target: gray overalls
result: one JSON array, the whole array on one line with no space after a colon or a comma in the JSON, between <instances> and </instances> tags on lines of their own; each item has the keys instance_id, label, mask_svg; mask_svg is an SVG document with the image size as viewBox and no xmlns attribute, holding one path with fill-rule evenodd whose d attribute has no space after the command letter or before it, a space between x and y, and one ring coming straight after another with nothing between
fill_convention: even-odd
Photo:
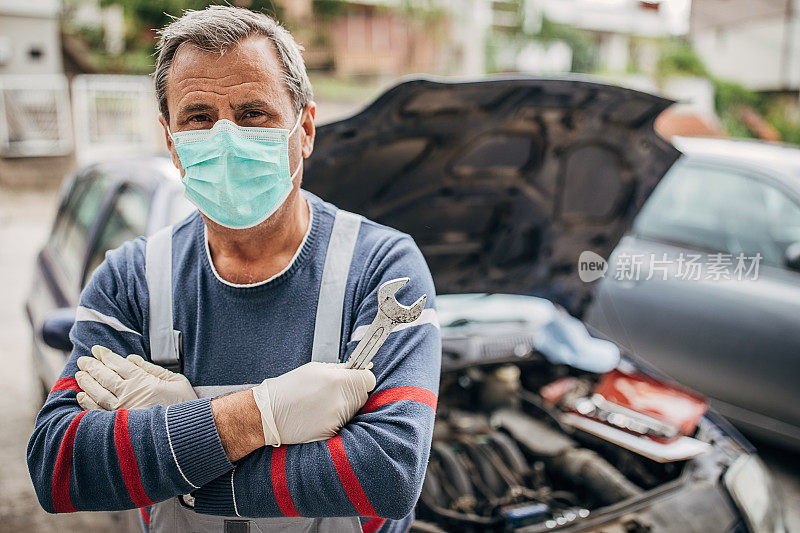
<instances>
[{"instance_id":1,"label":"gray overalls","mask_svg":"<svg viewBox=\"0 0 800 533\"><path fill-rule=\"evenodd\" d=\"M318 302L311 360L322 362L338 362L340 338L345 289L353 252L361 223L361 217L339 209L336 214L331 236L326 253ZM188 532L195 533L215 532L234 533L278 531L335 533L361 532L359 517L306 518L300 517L258 518L254 519L216 516L196 513L185 503L192 499L176 497L151 506L150 531L156 533ZM146 247L146 277L149 295L149 334L152 362L174 370L180 368L181 333L173 328L172 261L172 225L149 236ZM237 386L217 387L195 387L198 397L216 396L223 393L251 388L256 384L245 384Z\"/></svg>"}]
</instances>

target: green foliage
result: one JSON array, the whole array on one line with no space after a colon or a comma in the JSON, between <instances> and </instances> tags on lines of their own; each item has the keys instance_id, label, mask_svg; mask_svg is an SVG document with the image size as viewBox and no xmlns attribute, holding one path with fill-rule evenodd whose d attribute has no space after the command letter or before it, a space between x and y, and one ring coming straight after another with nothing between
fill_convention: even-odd
<instances>
[{"instance_id":1,"label":"green foliage","mask_svg":"<svg viewBox=\"0 0 800 533\"><path fill-rule=\"evenodd\" d=\"M569 45L572 50L572 61L571 72L588 73L596 71L597 65L597 57L595 49L595 45L585 33L572 27L550 21L547 17L543 17L541 27L539 33L528 37L535 40L546 43L557 41L562 41Z\"/></svg>"},{"instance_id":2,"label":"green foliage","mask_svg":"<svg viewBox=\"0 0 800 533\"><path fill-rule=\"evenodd\" d=\"M426 24L433 24L442 20L446 14L443 8L439 7L437 0L400 0L400 9L405 15L422 22Z\"/></svg>"},{"instance_id":3,"label":"green foliage","mask_svg":"<svg viewBox=\"0 0 800 533\"><path fill-rule=\"evenodd\" d=\"M767 105L766 99L759 94L749 90L738 83L718 79L711 77L715 94L715 108L724 130L730 135L736 137L755 137L753 133L744 123L739 116L741 106L747 106L752 108L763 115Z\"/></svg>"},{"instance_id":4,"label":"green foliage","mask_svg":"<svg viewBox=\"0 0 800 533\"><path fill-rule=\"evenodd\" d=\"M124 52L116 56L108 55L105 50L103 31L101 27L76 27L66 24L64 30L81 38L91 51L90 60L100 72L119 73L146 74L152 73L155 62L155 31L165 26L175 18L180 16L187 10L200 10L212 5L235 5L266 13L280 18L280 8L271 0L240 0L231 2L223 0L98 0L101 7L118 4L122 6L125 19L126 33L125 41L126 45ZM81 0L70 0L73 4Z\"/></svg>"},{"instance_id":5,"label":"green foliage","mask_svg":"<svg viewBox=\"0 0 800 533\"><path fill-rule=\"evenodd\" d=\"M742 106L751 107L763 116L780 134L783 141L800 145L800 123L787 117L782 108L768 97L748 89L738 83L719 79L710 74L701 60L695 53L688 42L679 40L666 43L658 62L656 76L662 80L671 76L682 75L695 76L708 78L714 86L715 98L715 108L724 130L733 137L754 137L753 132L740 120L739 113Z\"/></svg>"},{"instance_id":6,"label":"green foliage","mask_svg":"<svg viewBox=\"0 0 800 533\"><path fill-rule=\"evenodd\" d=\"M96 52L92 54L92 62L96 65L98 72L113 73L136 74L152 74L155 67L155 57L146 49L138 49L136 50L129 50L118 56L113 56Z\"/></svg>"},{"instance_id":7,"label":"green foliage","mask_svg":"<svg viewBox=\"0 0 800 533\"><path fill-rule=\"evenodd\" d=\"M151 30L163 28L175 17L179 17L187 10L200 10L212 5L235 5L276 16L280 16L279 7L271 0L251 0L232 2L221 0L214 1L206 0L100 0L100 6L116 4L123 6L125 16L129 24L129 31L138 36Z\"/></svg>"},{"instance_id":8,"label":"green foliage","mask_svg":"<svg viewBox=\"0 0 800 533\"><path fill-rule=\"evenodd\" d=\"M572 49L572 61L570 70L574 72L587 73L595 72L597 67L597 55L595 51L595 46L591 39L582 31L566 25L556 23L543 16L539 32L533 34L524 31L522 13L518 12L518 18L515 25L505 28L500 32L496 32L487 44L487 71L496 73L499 69L497 59L501 51L511 47L522 48L527 41L535 41L547 44L560 41L564 42Z\"/></svg>"},{"instance_id":9,"label":"green foliage","mask_svg":"<svg viewBox=\"0 0 800 533\"><path fill-rule=\"evenodd\" d=\"M800 145L800 121L792 120L786 116L785 110L779 105L770 105L765 116L768 121L780 134L783 142L791 143Z\"/></svg>"},{"instance_id":10,"label":"green foliage","mask_svg":"<svg viewBox=\"0 0 800 533\"><path fill-rule=\"evenodd\" d=\"M321 20L330 20L342 15L346 12L347 4L344 0L313 0L312 4L312 8L315 16Z\"/></svg>"},{"instance_id":11,"label":"green foliage","mask_svg":"<svg viewBox=\"0 0 800 533\"><path fill-rule=\"evenodd\" d=\"M688 42L681 40L667 41L661 51L660 57L656 67L656 78L661 79L676 75L684 75L704 77L710 77L702 61L696 54Z\"/></svg>"},{"instance_id":12,"label":"green foliage","mask_svg":"<svg viewBox=\"0 0 800 533\"><path fill-rule=\"evenodd\" d=\"M339 78L319 72L312 72L310 75L310 80L314 89L314 96L319 99L352 102L367 102L371 101L378 95L379 89L376 85L352 79L345 79Z\"/></svg>"},{"instance_id":13,"label":"green foliage","mask_svg":"<svg viewBox=\"0 0 800 533\"><path fill-rule=\"evenodd\" d=\"M101 27L88 27L82 26L80 27L74 28L73 33L77 34L87 45L91 49L102 49L104 46L104 33Z\"/></svg>"},{"instance_id":14,"label":"green foliage","mask_svg":"<svg viewBox=\"0 0 800 533\"><path fill-rule=\"evenodd\" d=\"M758 111L763 112L765 108L765 102L763 97L756 93L745 88L741 84L712 78L715 92L715 108L719 114L734 110L743 105L752 107Z\"/></svg>"}]
</instances>

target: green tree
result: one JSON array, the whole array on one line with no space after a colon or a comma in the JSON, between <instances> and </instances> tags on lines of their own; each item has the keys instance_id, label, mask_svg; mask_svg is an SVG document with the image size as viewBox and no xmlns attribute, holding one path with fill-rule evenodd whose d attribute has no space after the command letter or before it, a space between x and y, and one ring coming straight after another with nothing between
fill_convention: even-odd
<instances>
[{"instance_id":1,"label":"green tree","mask_svg":"<svg viewBox=\"0 0 800 533\"><path fill-rule=\"evenodd\" d=\"M231 2L221 0L217 1L201 0L100 0L101 6L116 4L122 5L129 28L136 35L140 35L145 32L164 27L175 17L179 17L185 10L200 10L214 4L225 5L235 5L277 16L281 15L279 6L273 0L242 0Z\"/></svg>"}]
</instances>

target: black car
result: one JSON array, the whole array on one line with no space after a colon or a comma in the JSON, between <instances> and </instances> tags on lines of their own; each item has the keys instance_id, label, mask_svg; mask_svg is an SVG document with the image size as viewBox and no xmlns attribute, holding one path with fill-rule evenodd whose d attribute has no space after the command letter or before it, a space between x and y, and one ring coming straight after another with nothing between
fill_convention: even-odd
<instances>
[{"instance_id":1,"label":"black car","mask_svg":"<svg viewBox=\"0 0 800 533\"><path fill-rule=\"evenodd\" d=\"M608 341L592 340L577 319L591 301L591 287L576 278L577 255L588 249L610 253L647 197L679 154L653 132L653 120L671 102L651 95L583 80L517 78L454 83L415 79L395 86L356 116L318 128L315 151L305 170L305 187L335 204L412 234L428 260L437 288L443 343L443 372L431 458L412 531L566 531L785 532L781 503L768 473L750 445L696 394L675 384L629 354L617 352L617 363L603 370L581 370L597 363L579 348ZM145 159L89 168L66 187L52 239L41 254L29 309L36 345L56 347L62 367L69 347L66 335L81 284L101 257L106 227L129 227L128 234L148 233L185 212L174 171L161 171L165 160ZM82 251L69 289L51 271L61 267L64 221L82 220ZM115 215L112 200L129 186L141 187L150 202L140 208L149 214L134 227L130 215ZM88 187L103 173L115 173L114 188L104 191L101 214L86 220L77 215ZM574 347L572 364L541 340L559 338ZM42 381L49 384L54 375L42 373Z\"/></svg>"}]
</instances>

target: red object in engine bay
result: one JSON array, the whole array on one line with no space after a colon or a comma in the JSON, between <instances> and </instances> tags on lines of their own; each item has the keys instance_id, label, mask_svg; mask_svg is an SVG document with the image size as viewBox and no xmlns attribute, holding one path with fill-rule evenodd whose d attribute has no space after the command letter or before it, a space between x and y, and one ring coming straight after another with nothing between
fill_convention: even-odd
<instances>
[{"instance_id":1,"label":"red object in engine bay","mask_svg":"<svg viewBox=\"0 0 800 533\"><path fill-rule=\"evenodd\" d=\"M699 421L708 409L708 403L702 396L689 390L637 373L628 374L617 369L603 375L592 392L603 396L607 401L653 417L677 427L683 435L693 435Z\"/></svg>"}]
</instances>

